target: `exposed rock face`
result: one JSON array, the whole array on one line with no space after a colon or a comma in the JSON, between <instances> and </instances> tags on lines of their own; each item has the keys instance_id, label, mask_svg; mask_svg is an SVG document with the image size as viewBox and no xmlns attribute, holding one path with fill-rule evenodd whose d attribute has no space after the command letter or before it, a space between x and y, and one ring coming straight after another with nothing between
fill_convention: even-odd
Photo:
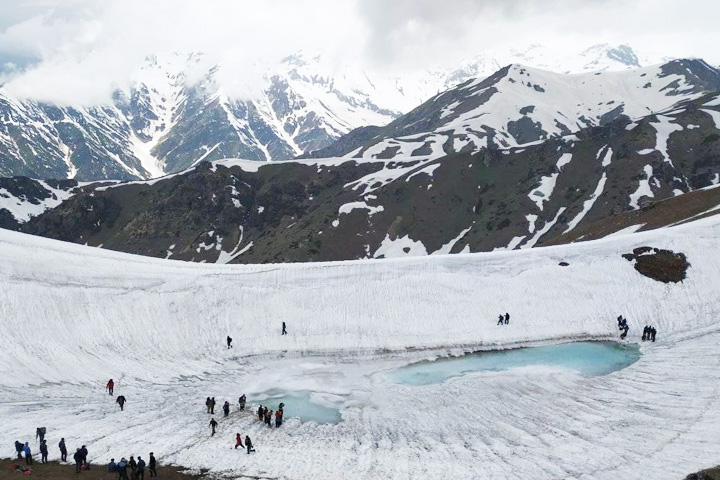
<instances>
[{"instance_id":1,"label":"exposed rock face","mask_svg":"<svg viewBox=\"0 0 720 480\"><path fill-rule=\"evenodd\" d=\"M687 270L690 266L684 254L650 247L639 247L634 249L632 254L624 254L623 257L634 263L634 268L641 274L645 276L664 283L678 283L685 279Z\"/></svg>"}]
</instances>

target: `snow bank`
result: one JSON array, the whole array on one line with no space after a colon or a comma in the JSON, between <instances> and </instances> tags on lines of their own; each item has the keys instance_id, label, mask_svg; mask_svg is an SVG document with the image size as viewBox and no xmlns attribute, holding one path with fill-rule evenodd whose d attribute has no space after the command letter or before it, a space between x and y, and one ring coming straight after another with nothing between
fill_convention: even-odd
<instances>
[{"instance_id":1,"label":"snow bank","mask_svg":"<svg viewBox=\"0 0 720 480\"><path fill-rule=\"evenodd\" d=\"M155 453L160 461L250 477L303 479L370 478L503 478L674 479L717 462L717 446L720 442L720 371L717 366L720 258L720 217L713 217L680 226L571 245L515 251L352 262L245 266L188 264L116 253L0 230L0 328L0 436L7 441L31 438L36 426L48 426L52 459L57 457L56 436L64 436L71 448L86 443L97 464L119 455ZM426 387L395 385L385 379L388 368L439 353L421 349L444 346L441 353L617 335L615 317L622 313L629 319L631 341L637 341L643 326L650 323L658 328L658 343L641 345L642 358L630 367L606 376L587 378L556 369L528 368L468 375ZM315 396L341 404L342 423L324 426L289 418L281 430L272 430L234 410L230 418L220 418L219 434L210 438L203 402L207 394L236 403L239 392L253 394L280 387L317 392ZM621 255L643 244L683 252L692 264L684 283L666 285L640 275ZM130 402L121 413L102 388L110 376ZM259 452L251 456L232 449L235 432L251 435ZM507 311L512 315L510 326L495 326L496 314ZM227 334L234 338L234 350L223 348ZM287 321L289 336L280 336L280 321Z\"/></svg>"}]
</instances>

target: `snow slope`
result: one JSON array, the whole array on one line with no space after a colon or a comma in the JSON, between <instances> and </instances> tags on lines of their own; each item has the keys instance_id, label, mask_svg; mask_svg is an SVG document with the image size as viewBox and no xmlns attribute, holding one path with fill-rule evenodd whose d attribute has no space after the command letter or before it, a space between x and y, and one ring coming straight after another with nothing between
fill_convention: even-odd
<instances>
[{"instance_id":1,"label":"snow slope","mask_svg":"<svg viewBox=\"0 0 720 480\"><path fill-rule=\"evenodd\" d=\"M0 346L0 436L7 442L29 438L37 425L48 426L52 458L56 458L55 437L64 436L70 445L86 443L95 462L153 450L161 461L221 472L277 478L675 478L715 463L720 439L720 371L717 358L720 260L719 250L720 220L716 217L677 227L566 246L516 251L363 262L246 266L214 266L170 262L93 249L0 230L0 313L2 320ZM631 341L636 341L645 323L658 327L658 343L641 345L642 358L629 368L603 377L586 378L567 372L532 368L465 376L442 384L417 387L390 384L383 374L389 367L440 353L474 347L490 348L583 338L607 338L616 333L615 317L622 312L629 319ZM219 435L210 439L203 403L207 394L234 401L244 391L252 395L269 387L319 390L320 401L339 403L344 421L335 426L289 420L281 430L267 430L245 414L221 420ZM642 244L684 252L692 264L684 283L669 286L639 275L621 255ZM129 401L125 413L118 412L101 388L110 376ZM249 457L231 448L235 431L252 436L259 452ZM496 314L503 311L513 314L509 327L495 327ZM223 349L227 333L235 339L234 350ZM287 320L290 335L279 337L279 325ZM443 350L401 354L408 347Z\"/></svg>"}]
</instances>

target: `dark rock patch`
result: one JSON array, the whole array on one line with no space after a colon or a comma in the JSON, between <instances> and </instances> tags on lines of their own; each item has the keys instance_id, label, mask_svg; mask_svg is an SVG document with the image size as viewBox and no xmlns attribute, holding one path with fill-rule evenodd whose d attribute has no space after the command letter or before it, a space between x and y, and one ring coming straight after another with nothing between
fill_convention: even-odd
<instances>
[{"instance_id":1,"label":"dark rock patch","mask_svg":"<svg viewBox=\"0 0 720 480\"><path fill-rule=\"evenodd\" d=\"M638 247L633 250L633 253L623 254L622 256L629 261L635 261L634 268L641 274L649 278L665 283L678 283L685 279L687 270L690 266L684 254L650 247Z\"/></svg>"},{"instance_id":2,"label":"dark rock patch","mask_svg":"<svg viewBox=\"0 0 720 480\"><path fill-rule=\"evenodd\" d=\"M562 261L564 262L560 262L559 265L559 266L563 266L564 267L569 266L569 263Z\"/></svg>"}]
</instances>

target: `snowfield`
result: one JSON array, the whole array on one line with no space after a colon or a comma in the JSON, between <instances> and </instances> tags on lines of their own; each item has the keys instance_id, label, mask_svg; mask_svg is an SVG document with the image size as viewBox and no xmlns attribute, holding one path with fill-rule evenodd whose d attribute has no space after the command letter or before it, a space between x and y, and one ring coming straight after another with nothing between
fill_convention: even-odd
<instances>
[{"instance_id":1,"label":"snowfield","mask_svg":"<svg viewBox=\"0 0 720 480\"><path fill-rule=\"evenodd\" d=\"M681 226L571 245L518 251L318 264L216 266L175 262L117 253L0 230L0 328L0 436L9 456L14 440L31 441L37 426L47 426L51 460L59 457L56 444L63 435L70 451L85 443L95 464L153 451L159 461L241 477L308 479L387 478L679 479L692 472L718 463L720 439L719 280L720 274L720 217L713 217ZM629 340L636 343L646 323L658 328L657 343L642 343L640 360L626 369L601 377L585 377L563 369L532 367L465 375L438 385L412 386L390 383L387 371L417 360L472 350L552 343L574 339L609 339L617 334L615 318L622 313L629 319ZM312 401L341 410L340 424L321 424L293 419L291 403L283 428L270 430L234 408L239 395L246 392L250 405L273 388L311 392ZM684 283L667 285L639 275L621 255L643 244L685 253L692 266ZM203 399L208 396L232 403L231 417L214 416L221 423L217 435L211 438ZM258 450L253 456L233 449L235 432L250 435ZM115 393L129 398L124 413L102 389L110 377L116 380ZM509 326L495 326L497 314L508 311L513 316ZM280 337L280 322L287 321L289 335ZM234 349L225 349L225 335L234 337Z\"/></svg>"}]
</instances>

